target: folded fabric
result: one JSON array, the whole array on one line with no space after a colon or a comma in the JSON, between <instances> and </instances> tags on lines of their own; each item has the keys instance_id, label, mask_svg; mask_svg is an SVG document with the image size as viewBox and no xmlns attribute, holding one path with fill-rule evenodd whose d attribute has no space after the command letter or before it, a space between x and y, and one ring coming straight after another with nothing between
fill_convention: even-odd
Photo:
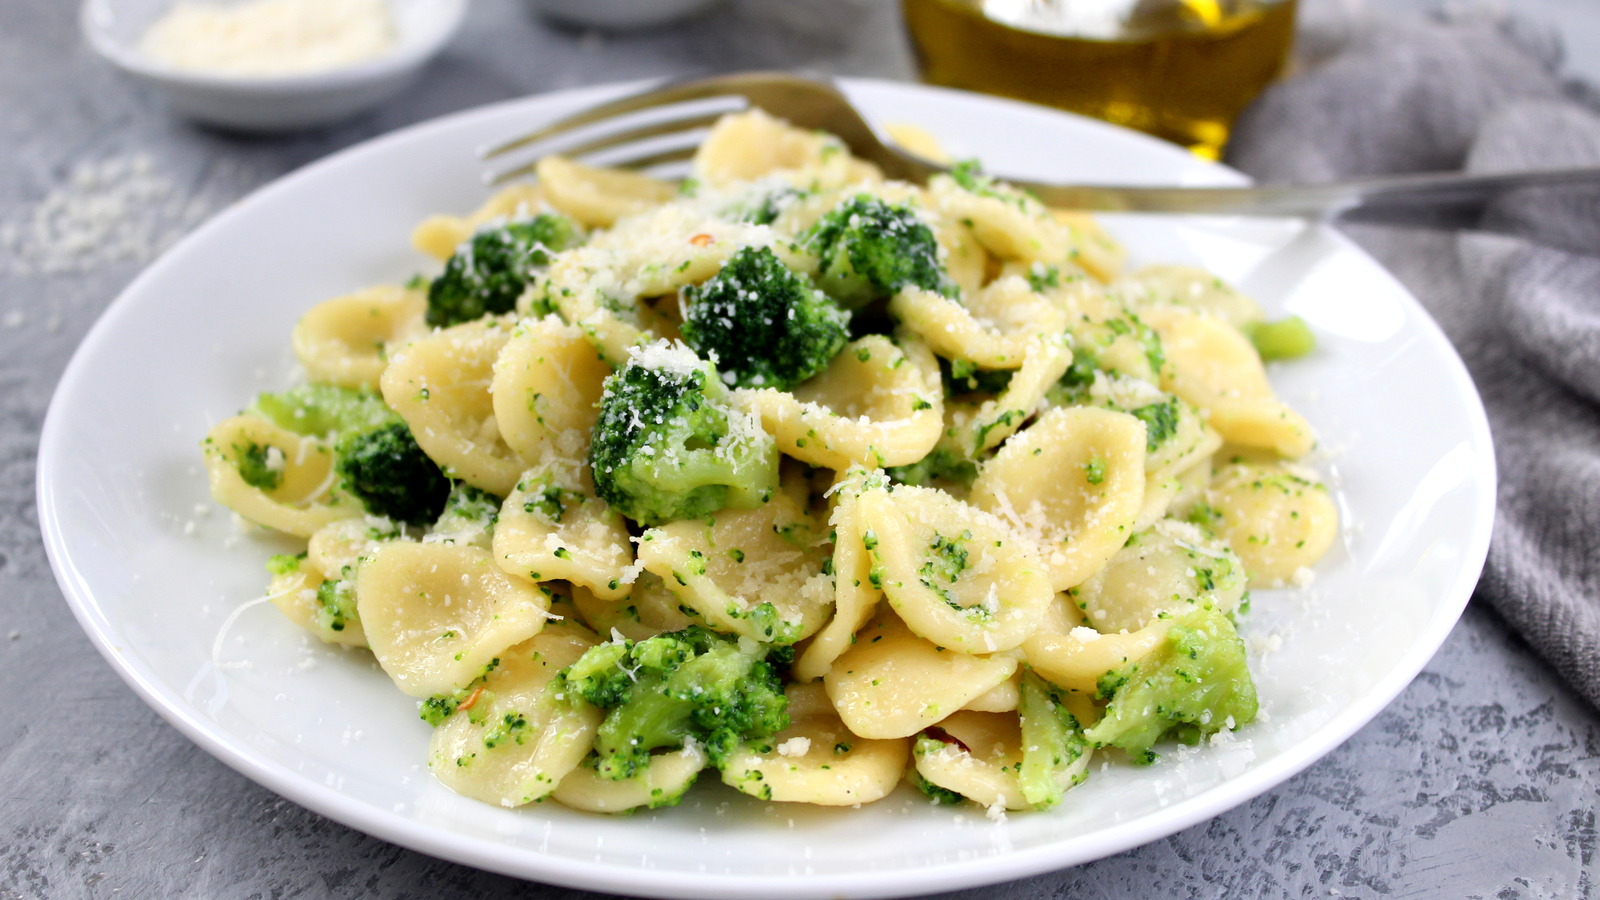
<instances>
[{"instance_id":1,"label":"folded fabric","mask_svg":"<svg viewBox=\"0 0 1600 900\"><path fill-rule=\"evenodd\" d=\"M1600 706L1600 190L1529 193L1490 212L1516 238L1351 226L1348 233L1396 273L1437 319L1461 354L1486 404L1495 444L1499 478L1498 512L1485 572L1474 598L1489 603L1594 705ZM1558 42L1518 21L1348 17L1338 21L1308 17L1306 42L1321 58L1268 91L1239 121L1227 161L1264 182L1307 182L1371 174L1466 168L1480 172L1600 164L1600 113L1593 90L1560 79ZM1556 250L1552 246L1593 248L1592 255Z\"/></svg>"}]
</instances>

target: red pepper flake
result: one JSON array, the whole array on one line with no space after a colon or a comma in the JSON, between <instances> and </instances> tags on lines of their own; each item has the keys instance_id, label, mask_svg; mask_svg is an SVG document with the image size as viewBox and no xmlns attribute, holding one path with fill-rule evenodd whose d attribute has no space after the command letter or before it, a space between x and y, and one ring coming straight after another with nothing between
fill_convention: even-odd
<instances>
[{"instance_id":1,"label":"red pepper flake","mask_svg":"<svg viewBox=\"0 0 1600 900\"><path fill-rule=\"evenodd\" d=\"M923 735L946 744L950 744L956 746L961 750L970 754L970 748L962 741L938 726L932 726L923 730Z\"/></svg>"},{"instance_id":2,"label":"red pepper flake","mask_svg":"<svg viewBox=\"0 0 1600 900\"><path fill-rule=\"evenodd\" d=\"M696 246L702 247L710 245L714 240L711 234L704 233L694 235L690 240L690 243Z\"/></svg>"},{"instance_id":3,"label":"red pepper flake","mask_svg":"<svg viewBox=\"0 0 1600 900\"><path fill-rule=\"evenodd\" d=\"M473 691L465 700L458 705L458 711L465 711L470 709L478 700L484 691L484 686L480 684Z\"/></svg>"}]
</instances>

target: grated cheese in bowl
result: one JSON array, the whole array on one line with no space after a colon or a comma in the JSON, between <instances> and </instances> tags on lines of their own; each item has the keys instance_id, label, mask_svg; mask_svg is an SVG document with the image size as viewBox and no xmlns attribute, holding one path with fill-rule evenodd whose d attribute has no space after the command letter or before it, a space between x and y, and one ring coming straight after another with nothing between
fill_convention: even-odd
<instances>
[{"instance_id":1,"label":"grated cheese in bowl","mask_svg":"<svg viewBox=\"0 0 1600 900\"><path fill-rule=\"evenodd\" d=\"M79 22L88 43L100 56L130 77L167 97L175 111L196 121L228 129L258 132L284 131L326 124L367 110L403 91L450 42L462 21L469 0L85 0Z\"/></svg>"},{"instance_id":2,"label":"grated cheese in bowl","mask_svg":"<svg viewBox=\"0 0 1600 900\"><path fill-rule=\"evenodd\" d=\"M152 58L179 69L245 76L277 76L332 70L381 56L395 47L396 29L386 0L256 0L228 5L182 0L171 7L144 33L138 48Z\"/></svg>"}]
</instances>

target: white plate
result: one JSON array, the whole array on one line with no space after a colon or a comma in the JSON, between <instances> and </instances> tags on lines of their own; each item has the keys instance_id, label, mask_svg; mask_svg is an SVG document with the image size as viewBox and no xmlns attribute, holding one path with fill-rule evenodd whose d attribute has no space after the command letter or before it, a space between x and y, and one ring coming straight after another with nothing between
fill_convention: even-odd
<instances>
[{"instance_id":1,"label":"white plate","mask_svg":"<svg viewBox=\"0 0 1600 900\"><path fill-rule=\"evenodd\" d=\"M1258 593L1246 622L1264 715L1230 742L1173 751L1155 768L1100 764L1058 810L990 821L980 812L931 807L907 791L864 809L834 811L754 802L707 778L683 807L613 820L545 805L507 812L464 799L436 784L423 766L429 728L364 654L324 646L302 635L267 604L246 609L219 639L228 615L262 590L273 541L241 535L209 499L199 462L199 437L261 390L282 388L294 370L287 337L298 316L315 301L375 282L401 280L425 264L407 243L411 226L432 212L469 210L482 199L474 148L612 93L614 87L527 98L422 124L333 156L262 190L205 225L136 280L93 328L63 377L44 428L39 459L39 504L47 548L68 601L91 638L128 683L175 727L242 774L302 805L379 837L448 859L546 882L628 894L674 897L888 897L999 882L1096 859L1170 834L1257 796L1320 758L1378 713L1426 663L1457 619L1482 569L1493 511L1494 465L1483 408L1457 356L1415 301L1376 263L1329 230L1282 223L1127 218L1109 223L1140 260L1202 263L1257 296L1272 314L1299 313L1320 336L1316 354L1274 371L1281 394L1317 426L1346 527L1306 593ZM878 119L922 123L960 153L981 155L992 170L1025 176L1159 182L1237 182L1241 177L1138 134L1028 106L908 85L856 81L848 89Z\"/></svg>"}]
</instances>

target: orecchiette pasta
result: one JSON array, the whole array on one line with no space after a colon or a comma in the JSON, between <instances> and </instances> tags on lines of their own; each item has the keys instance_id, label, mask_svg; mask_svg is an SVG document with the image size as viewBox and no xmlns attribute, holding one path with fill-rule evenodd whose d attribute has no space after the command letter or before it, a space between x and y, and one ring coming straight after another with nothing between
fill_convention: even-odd
<instances>
[{"instance_id":1,"label":"orecchiette pasta","mask_svg":"<svg viewBox=\"0 0 1600 900\"><path fill-rule=\"evenodd\" d=\"M960 795L992 809L1025 809L1031 805L1025 798L1017 773L1024 759L1019 719L1014 715L959 710L939 723L941 738L920 738L915 751L915 771L934 785Z\"/></svg>"},{"instance_id":2,"label":"orecchiette pasta","mask_svg":"<svg viewBox=\"0 0 1600 900\"><path fill-rule=\"evenodd\" d=\"M1304 573L1327 552L1336 537L1338 517L1336 508L1324 485L1302 471L1279 463L1235 463L1218 470L1205 493L1209 523L1240 558L1252 587L1278 587Z\"/></svg>"},{"instance_id":3,"label":"orecchiette pasta","mask_svg":"<svg viewBox=\"0 0 1600 900\"><path fill-rule=\"evenodd\" d=\"M722 767L723 781L742 791L767 800L808 803L826 806L852 806L881 799L892 791L904 776L910 744L903 738L875 739L861 737L846 727L821 686L797 684L786 689L791 726L756 746L747 744Z\"/></svg>"},{"instance_id":4,"label":"orecchiette pasta","mask_svg":"<svg viewBox=\"0 0 1600 900\"><path fill-rule=\"evenodd\" d=\"M860 485L841 485L840 497L830 520L835 541L833 556L834 601L831 620L820 630L798 655L795 662L795 675L808 681L820 678L828 672L838 658L855 640L855 636L871 618L882 595L881 587L872 580L873 562L863 540L864 523L856 495Z\"/></svg>"},{"instance_id":5,"label":"orecchiette pasta","mask_svg":"<svg viewBox=\"0 0 1600 900\"><path fill-rule=\"evenodd\" d=\"M487 803L507 807L522 806L551 794L581 764L601 718L597 709L564 702L556 675L593 644L593 636L580 626L556 624L539 634L500 653L492 670L483 676L481 686L434 730L429 749L429 768L438 779L453 790Z\"/></svg>"},{"instance_id":6,"label":"orecchiette pasta","mask_svg":"<svg viewBox=\"0 0 1600 900\"><path fill-rule=\"evenodd\" d=\"M614 600L627 595L628 587L620 582L619 573L633 561L630 539L623 516L610 509L605 501L595 496L582 471L551 464L530 469L506 498L495 524L492 543L495 559L503 570L536 582L560 580L583 586L600 598Z\"/></svg>"},{"instance_id":7,"label":"orecchiette pasta","mask_svg":"<svg viewBox=\"0 0 1600 900\"><path fill-rule=\"evenodd\" d=\"M443 544L390 542L358 568L354 588L359 615L375 657L400 690L417 698L451 692L473 681L509 647L537 635L546 624L550 601L549 592L530 581L504 574L489 553L478 548Z\"/></svg>"},{"instance_id":8,"label":"orecchiette pasta","mask_svg":"<svg viewBox=\"0 0 1600 900\"><path fill-rule=\"evenodd\" d=\"M854 465L875 468L913 463L927 455L939 438L942 425L942 402L935 362L927 349L912 339L897 345L883 336L869 336L847 345L826 370L791 393L769 389L740 391L740 401L758 415L764 427L773 434L783 452L808 464L842 470Z\"/></svg>"},{"instance_id":9,"label":"orecchiette pasta","mask_svg":"<svg viewBox=\"0 0 1600 900\"><path fill-rule=\"evenodd\" d=\"M274 574L269 583L267 597L292 622L327 642L355 646L367 646L367 641L359 621L343 622L334 620L323 601L324 587L329 581L308 568L301 567Z\"/></svg>"},{"instance_id":10,"label":"orecchiette pasta","mask_svg":"<svg viewBox=\"0 0 1600 900\"><path fill-rule=\"evenodd\" d=\"M1022 294L1027 305L1013 320L981 320L977 309L930 291L914 289L897 294L889 308L906 326L924 339L934 351L949 359L961 359L987 369L1015 369L1024 365L1030 349L1041 334L1059 337L1065 328L1066 317L1057 307L1025 288L1021 279L1006 279L983 289L978 295L996 291L997 286L1011 288L1004 292L1012 297ZM992 298L988 305L998 305Z\"/></svg>"},{"instance_id":11,"label":"orecchiette pasta","mask_svg":"<svg viewBox=\"0 0 1600 900\"><path fill-rule=\"evenodd\" d=\"M948 651L914 633L891 611L881 611L858 634L858 641L835 662L823 681L838 714L853 733L865 737L886 739L910 736L938 722L1008 680L1017 669L1018 659L1014 654L975 655Z\"/></svg>"},{"instance_id":12,"label":"orecchiette pasta","mask_svg":"<svg viewBox=\"0 0 1600 900\"><path fill-rule=\"evenodd\" d=\"M1163 614L1181 610L1190 605L1208 605L1229 613L1239 606L1245 592L1245 574L1237 556L1222 542L1207 538L1196 526L1172 520L1164 520L1151 529L1135 533L1104 568L1071 592L1089 624L1098 630L1108 632L1137 631Z\"/></svg>"},{"instance_id":13,"label":"orecchiette pasta","mask_svg":"<svg viewBox=\"0 0 1600 900\"><path fill-rule=\"evenodd\" d=\"M1163 387L1205 411L1209 422L1228 442L1270 450L1294 459L1308 453L1315 442L1308 422L1275 397L1261 361L1247 337L1223 320L1171 306L1149 308L1143 315L1161 337L1170 366L1163 378Z\"/></svg>"},{"instance_id":14,"label":"orecchiette pasta","mask_svg":"<svg viewBox=\"0 0 1600 900\"><path fill-rule=\"evenodd\" d=\"M592 168L555 155L539 160L537 173L540 184L544 186L544 200L551 206L585 226L607 227L629 214L640 212L671 198L675 192L672 185L637 173Z\"/></svg>"},{"instance_id":15,"label":"orecchiette pasta","mask_svg":"<svg viewBox=\"0 0 1600 900\"><path fill-rule=\"evenodd\" d=\"M551 795L553 799L569 807L592 812L621 813L644 807L662 805L662 799L679 797L694 782L709 763L706 753L698 745L687 744L683 748L654 755L645 772L626 779L614 780L600 775L593 766L581 765L572 768L561 780ZM580 735L573 735L575 747L587 749Z\"/></svg>"},{"instance_id":16,"label":"orecchiette pasta","mask_svg":"<svg viewBox=\"0 0 1600 900\"><path fill-rule=\"evenodd\" d=\"M435 276L343 295L310 308L291 337L309 384L271 395L211 428L202 448L212 495L247 521L300 539L304 553L273 556L266 599L320 641L365 649L434 728L427 759L435 778L458 793L503 807L548 799L596 814L675 805L708 767L733 788L766 801L849 807L882 799L909 783L938 802L973 801L991 810L1047 808L1085 778L1093 750L1150 761L1154 744L1248 724L1257 699L1233 621L1245 612L1246 589L1302 584L1339 535L1335 498L1298 459L1314 447L1311 426L1276 396L1252 339L1265 314L1253 300L1200 269L1156 264L1124 277L1125 251L1088 215L1045 205L963 162L925 186L887 180L835 139L750 111L717 122L681 183L545 157L533 183L504 189L468 215L437 215L415 227L413 246L445 267ZM924 132L905 139L937 155Z\"/></svg>"},{"instance_id":17,"label":"orecchiette pasta","mask_svg":"<svg viewBox=\"0 0 1600 900\"><path fill-rule=\"evenodd\" d=\"M874 572L888 601L913 632L942 647L969 654L986 654L1013 649L1035 630L1044 609L1054 595L1040 559L999 518L934 489L905 486L893 491L868 491L859 498L863 519L862 538L874 563Z\"/></svg>"},{"instance_id":18,"label":"orecchiette pasta","mask_svg":"<svg viewBox=\"0 0 1600 900\"><path fill-rule=\"evenodd\" d=\"M419 291L394 286L381 286L323 302L306 313L293 330L292 341L297 358L313 381L355 388L377 389L390 347L420 335L426 301Z\"/></svg>"},{"instance_id":19,"label":"orecchiette pasta","mask_svg":"<svg viewBox=\"0 0 1600 900\"><path fill-rule=\"evenodd\" d=\"M755 509L723 511L708 521L679 521L644 533L639 542L638 562L660 578L684 608L718 630L769 642L782 633L789 643L811 635L823 624L832 596L832 582L822 574L828 548L806 511L796 507L788 496L780 493Z\"/></svg>"},{"instance_id":20,"label":"orecchiette pasta","mask_svg":"<svg viewBox=\"0 0 1600 900\"><path fill-rule=\"evenodd\" d=\"M308 538L322 527L341 519L361 515L357 507L341 501L331 448L313 439L295 434L257 417L239 416L222 421L209 432L204 441L206 467L212 496L250 521L285 533ZM258 470L251 467L251 456L259 459L255 464L263 474L254 475L255 484L246 478Z\"/></svg>"},{"instance_id":21,"label":"orecchiette pasta","mask_svg":"<svg viewBox=\"0 0 1600 900\"><path fill-rule=\"evenodd\" d=\"M493 368L502 348L508 343L511 329L506 322L490 321L458 325L412 343L394 355L380 379L384 400L406 421L419 445L448 474L490 493L503 496L515 486L523 469L523 463L501 437L493 408Z\"/></svg>"},{"instance_id":22,"label":"orecchiette pasta","mask_svg":"<svg viewBox=\"0 0 1600 900\"><path fill-rule=\"evenodd\" d=\"M971 503L999 516L1019 539L1033 542L1056 590L1072 588L1100 569L1126 541L1143 502L1146 427L1132 415L1091 408L1052 409L1010 442L983 467L973 485Z\"/></svg>"},{"instance_id":23,"label":"orecchiette pasta","mask_svg":"<svg viewBox=\"0 0 1600 900\"><path fill-rule=\"evenodd\" d=\"M551 316L517 325L495 359L490 387L494 414L502 439L527 466L556 461L580 461L587 456L588 442L604 381L611 371L580 330Z\"/></svg>"}]
</instances>

